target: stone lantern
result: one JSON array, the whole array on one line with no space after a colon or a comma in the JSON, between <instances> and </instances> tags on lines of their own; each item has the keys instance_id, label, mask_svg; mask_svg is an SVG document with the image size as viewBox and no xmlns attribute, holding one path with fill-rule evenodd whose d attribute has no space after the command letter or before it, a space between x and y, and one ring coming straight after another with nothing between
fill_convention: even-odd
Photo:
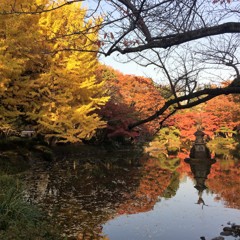
<instances>
[{"instance_id":1,"label":"stone lantern","mask_svg":"<svg viewBox=\"0 0 240 240\"><path fill-rule=\"evenodd\" d=\"M208 149L204 140L205 133L202 131L201 130L197 130L194 134L196 138L193 146L190 152L190 158L201 159L211 158L209 149Z\"/></svg>"},{"instance_id":2,"label":"stone lantern","mask_svg":"<svg viewBox=\"0 0 240 240\"><path fill-rule=\"evenodd\" d=\"M203 131L199 130L197 130L194 134L196 138L195 141L195 143L202 144L204 143L204 137L205 133Z\"/></svg>"}]
</instances>

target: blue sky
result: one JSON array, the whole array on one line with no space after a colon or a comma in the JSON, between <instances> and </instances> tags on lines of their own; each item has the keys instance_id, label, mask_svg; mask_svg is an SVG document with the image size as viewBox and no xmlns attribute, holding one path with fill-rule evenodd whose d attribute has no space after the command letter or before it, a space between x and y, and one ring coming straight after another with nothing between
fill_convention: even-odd
<instances>
[{"instance_id":1,"label":"blue sky","mask_svg":"<svg viewBox=\"0 0 240 240\"><path fill-rule=\"evenodd\" d=\"M129 74L133 74L138 76L142 76L146 77L151 78L156 82L161 82L160 79L160 77L156 70L155 71L153 67L143 67L139 65L132 61L130 61L123 63L117 61L117 57L116 54L114 54L108 57L100 56L99 60L106 65L110 66L117 70L121 71L122 73Z\"/></svg>"}]
</instances>

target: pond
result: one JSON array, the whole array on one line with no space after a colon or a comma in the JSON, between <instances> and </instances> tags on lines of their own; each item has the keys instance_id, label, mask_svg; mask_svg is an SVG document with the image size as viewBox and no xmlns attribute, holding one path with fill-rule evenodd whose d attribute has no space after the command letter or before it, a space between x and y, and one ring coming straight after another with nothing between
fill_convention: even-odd
<instances>
[{"instance_id":1,"label":"pond","mask_svg":"<svg viewBox=\"0 0 240 240\"><path fill-rule=\"evenodd\" d=\"M53 219L53 224L60 225L62 233L68 239L92 239L129 240L164 239L173 240L180 239L191 240L204 238L207 240L219 236L225 227L240 223L240 160L235 158L223 159L216 159L216 162L194 163L184 161L184 156L177 161L169 158L169 163L174 162L175 169L171 165L163 164L160 159L155 159L139 152L130 150L120 151L92 150L85 152L76 149L73 151L63 147L57 151L56 160L52 162L33 161L31 169L25 173L24 178L26 185L25 195L28 199L42 207ZM240 239L234 235L224 236L224 239ZM224 231L223 235L230 235Z\"/></svg>"}]
</instances>

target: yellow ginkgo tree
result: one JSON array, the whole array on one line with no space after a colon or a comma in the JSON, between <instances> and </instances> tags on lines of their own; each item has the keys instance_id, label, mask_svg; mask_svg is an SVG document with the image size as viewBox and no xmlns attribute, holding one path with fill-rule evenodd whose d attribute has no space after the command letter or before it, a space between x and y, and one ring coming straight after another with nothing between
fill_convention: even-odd
<instances>
[{"instance_id":1,"label":"yellow ginkgo tree","mask_svg":"<svg viewBox=\"0 0 240 240\"><path fill-rule=\"evenodd\" d=\"M41 15L19 15L13 14L11 15L0 15L0 128L8 126L10 129L19 128L19 124L22 125L26 114L25 110L29 105L31 101L31 94L29 94L29 83L35 79L43 70L47 57L41 54L42 50L40 45L37 43L40 38L38 23ZM30 5L35 3L35 0L11 1L6 1L4 0L0 2L0 11L7 11L15 4L21 5L21 9L29 8Z\"/></svg>"},{"instance_id":2,"label":"yellow ginkgo tree","mask_svg":"<svg viewBox=\"0 0 240 240\"><path fill-rule=\"evenodd\" d=\"M97 55L97 47L98 29L90 22L85 22L86 9L82 8L80 3L67 5L54 11L45 12L38 15L9 15L8 19L0 18L0 24L5 24L5 29L9 27L12 34L5 38L1 37L4 42L1 47L1 51L6 53L0 57L0 67L4 69L0 80L1 84L2 121L8 121L16 125L18 124L22 125L26 124L30 125L47 138L54 137L61 141L76 142L92 137L97 129L105 126L105 122L99 117L96 110L98 109L108 101L109 97L107 97L103 87L104 82L96 82L95 73L98 64ZM14 46L9 53L8 43L14 40L14 45L19 46L15 53ZM16 22L24 27L12 28L9 23ZM1 30L1 36L5 35L7 30ZM17 63L16 71L12 66L8 67L9 63L13 66ZM21 3L21 7L25 7L23 1L15 1ZM41 2L32 0L32 4ZM29 1L27 1L26 8L29 8ZM74 51L75 46L78 46L78 51ZM76 32L82 32L82 34L73 34ZM45 0L41 4L48 4ZM9 115L5 113L9 111ZM11 113L15 112L11 117Z\"/></svg>"}]
</instances>

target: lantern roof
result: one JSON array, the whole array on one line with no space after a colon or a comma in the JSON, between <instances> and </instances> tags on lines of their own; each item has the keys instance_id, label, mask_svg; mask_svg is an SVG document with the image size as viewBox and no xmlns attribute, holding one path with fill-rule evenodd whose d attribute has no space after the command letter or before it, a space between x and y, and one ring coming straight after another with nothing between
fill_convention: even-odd
<instances>
[{"instance_id":1,"label":"lantern roof","mask_svg":"<svg viewBox=\"0 0 240 240\"><path fill-rule=\"evenodd\" d=\"M193 134L196 136L202 136L202 138L205 134L203 131L199 130L198 130Z\"/></svg>"}]
</instances>

